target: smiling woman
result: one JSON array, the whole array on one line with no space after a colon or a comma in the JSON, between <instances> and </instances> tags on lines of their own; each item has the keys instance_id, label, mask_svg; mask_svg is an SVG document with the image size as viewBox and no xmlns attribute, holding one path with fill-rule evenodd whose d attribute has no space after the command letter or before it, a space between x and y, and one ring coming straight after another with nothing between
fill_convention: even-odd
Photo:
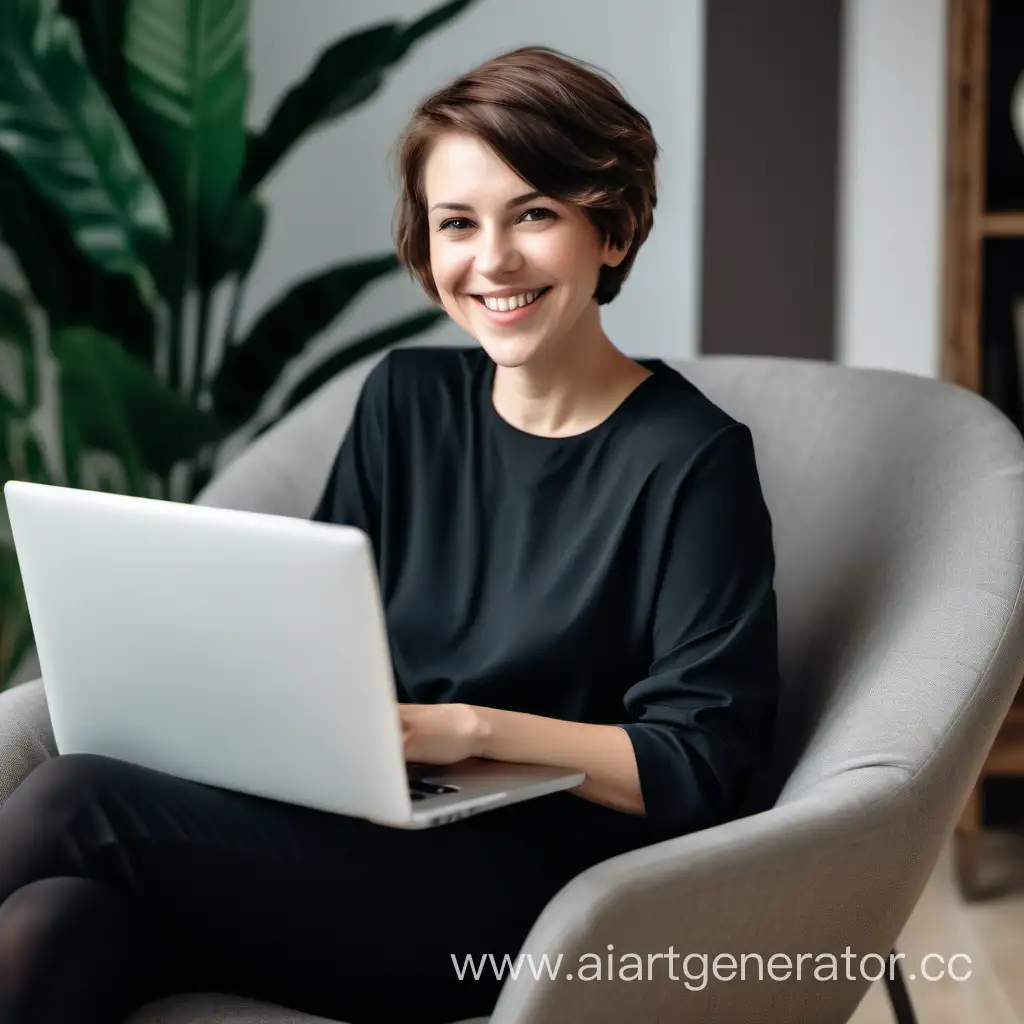
<instances>
[{"instance_id":1,"label":"smiling woman","mask_svg":"<svg viewBox=\"0 0 1024 1024\"><path fill-rule=\"evenodd\" d=\"M652 228L657 199L655 164L659 150L647 118L626 101L615 85L587 63L539 46L525 47L497 57L422 101L396 144L402 192L394 223L396 246L404 264L415 274L429 296L442 300L430 261L433 236L428 222L437 209L475 212L476 191L484 187L503 213L522 217L521 205L543 198L542 208L580 213L593 227L602 241L624 249L616 264L601 267L592 297L601 306L617 296ZM425 168L439 138L455 135L480 142L505 169L504 183L527 183L501 199L482 159L474 166L462 165L470 177L465 182L435 179L435 185L454 190L468 184L468 194L430 195Z\"/></svg>"},{"instance_id":2,"label":"smiling woman","mask_svg":"<svg viewBox=\"0 0 1024 1024\"><path fill-rule=\"evenodd\" d=\"M9 1024L65 1021L60 993L74 992L76 1022L111 1022L146 994L199 986L257 996L335 1020L447 1022L491 1013L501 978L461 981L452 968L452 950L515 954L547 902L582 870L606 858L733 818L773 739L778 682L772 524L762 495L751 432L659 359L629 359L604 333L598 308L616 298L653 223L656 145L648 123L607 79L583 63L540 46L498 55L424 101L399 141L400 197L395 224L398 255L434 301L478 343L470 348L395 348L368 374L311 518L363 530L373 546L396 684L406 761L441 765L470 758L567 768L585 780L573 789L491 810L439 828L407 831L226 792L115 762L73 756L37 768L0 811L0 1019Z\"/></svg>"},{"instance_id":3,"label":"smiling woman","mask_svg":"<svg viewBox=\"0 0 1024 1024\"><path fill-rule=\"evenodd\" d=\"M398 141L397 162L403 187L394 225L398 255L432 299L478 342L497 365L494 402L512 422L542 432L558 433L602 420L645 375L604 336L597 308L616 297L651 229L657 200L655 162L659 151L648 121L592 66L543 47L527 47L502 55L424 100ZM539 389L544 390L543 408L529 398ZM575 382L575 396L564 388L568 378Z\"/></svg>"}]
</instances>

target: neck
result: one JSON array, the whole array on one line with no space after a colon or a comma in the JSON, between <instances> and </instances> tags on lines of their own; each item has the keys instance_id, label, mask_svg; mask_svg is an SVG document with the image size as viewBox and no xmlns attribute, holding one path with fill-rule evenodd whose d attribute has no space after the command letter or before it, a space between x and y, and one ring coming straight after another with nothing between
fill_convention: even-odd
<instances>
[{"instance_id":1,"label":"neck","mask_svg":"<svg viewBox=\"0 0 1024 1024\"><path fill-rule=\"evenodd\" d=\"M602 422L650 372L617 349L597 322L595 331L589 331L573 340L550 345L551 354L517 367L496 366L491 398L497 412L507 421L522 431L550 437L569 436L586 431Z\"/></svg>"}]
</instances>

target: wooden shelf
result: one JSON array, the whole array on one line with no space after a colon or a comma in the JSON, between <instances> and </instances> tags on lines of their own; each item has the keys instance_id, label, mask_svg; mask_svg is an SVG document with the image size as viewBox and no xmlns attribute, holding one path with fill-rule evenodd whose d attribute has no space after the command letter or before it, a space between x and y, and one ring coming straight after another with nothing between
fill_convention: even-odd
<instances>
[{"instance_id":1,"label":"wooden shelf","mask_svg":"<svg viewBox=\"0 0 1024 1024\"><path fill-rule=\"evenodd\" d=\"M979 224L979 234L981 238L998 237L1024 237L1024 212L987 213L981 216Z\"/></svg>"},{"instance_id":2,"label":"wooden shelf","mask_svg":"<svg viewBox=\"0 0 1024 1024\"><path fill-rule=\"evenodd\" d=\"M1024 775L1024 706L1015 703L1011 708L1003 724L986 760L982 775Z\"/></svg>"},{"instance_id":3,"label":"wooden shelf","mask_svg":"<svg viewBox=\"0 0 1024 1024\"><path fill-rule=\"evenodd\" d=\"M992 334L986 334L985 313L993 271L986 252L989 239L1024 239L1024 210L1010 209L1000 212L989 209L990 136L988 118L991 88L1002 90L995 96L1000 117L1005 116L1007 75L1019 72L1019 60L1013 46L989 48L992 40L1016 39L1019 33L1005 31L1007 11L1016 26L1021 13L1014 5L1018 0L948 0L947 64L946 201L942 374L945 379L981 393ZM981 895L980 878L983 782L987 776L1024 776L1024 692L1022 688L997 734L977 781L963 809L956 831L955 860L959 889L967 899ZM1005 198L997 196L991 201L998 206ZM1003 66L1009 58L1013 68Z\"/></svg>"}]
</instances>

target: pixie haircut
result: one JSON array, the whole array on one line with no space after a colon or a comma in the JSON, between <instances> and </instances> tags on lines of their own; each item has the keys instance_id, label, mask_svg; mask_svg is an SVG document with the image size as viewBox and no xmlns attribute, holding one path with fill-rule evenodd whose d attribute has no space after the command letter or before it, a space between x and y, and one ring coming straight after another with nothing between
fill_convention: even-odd
<instances>
[{"instance_id":1,"label":"pixie haircut","mask_svg":"<svg viewBox=\"0 0 1024 1024\"><path fill-rule=\"evenodd\" d=\"M602 266L595 295L599 306L615 299L652 227L657 197L655 164L659 150L648 120L626 101L619 89L593 65L544 46L527 46L504 53L474 68L420 103L396 143L400 195L393 223L394 241L400 264L416 277L430 298L440 305L440 297L430 268L428 215L424 190L424 169L435 139L454 131L473 136L491 148L520 178L551 199L581 208L600 233L601 241L629 249L617 267Z\"/></svg>"}]
</instances>

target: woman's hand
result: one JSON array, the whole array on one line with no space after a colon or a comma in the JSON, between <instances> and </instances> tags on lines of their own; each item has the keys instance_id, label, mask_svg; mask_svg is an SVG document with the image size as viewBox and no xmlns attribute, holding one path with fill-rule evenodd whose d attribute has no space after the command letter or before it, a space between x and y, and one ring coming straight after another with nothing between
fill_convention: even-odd
<instances>
[{"instance_id":1,"label":"woman's hand","mask_svg":"<svg viewBox=\"0 0 1024 1024\"><path fill-rule=\"evenodd\" d=\"M450 703L426 704L399 704L406 761L445 766L470 757L496 761L536 764L574 769L585 773L585 781L569 792L614 809L642 817L646 814L632 740L621 726L573 722L482 706Z\"/></svg>"},{"instance_id":2,"label":"woman's hand","mask_svg":"<svg viewBox=\"0 0 1024 1024\"><path fill-rule=\"evenodd\" d=\"M453 703L423 704L400 704L399 709L403 735L404 753L406 761L437 765L447 765L470 757L479 756L480 734L480 722L476 708L470 705Z\"/></svg>"}]
</instances>

